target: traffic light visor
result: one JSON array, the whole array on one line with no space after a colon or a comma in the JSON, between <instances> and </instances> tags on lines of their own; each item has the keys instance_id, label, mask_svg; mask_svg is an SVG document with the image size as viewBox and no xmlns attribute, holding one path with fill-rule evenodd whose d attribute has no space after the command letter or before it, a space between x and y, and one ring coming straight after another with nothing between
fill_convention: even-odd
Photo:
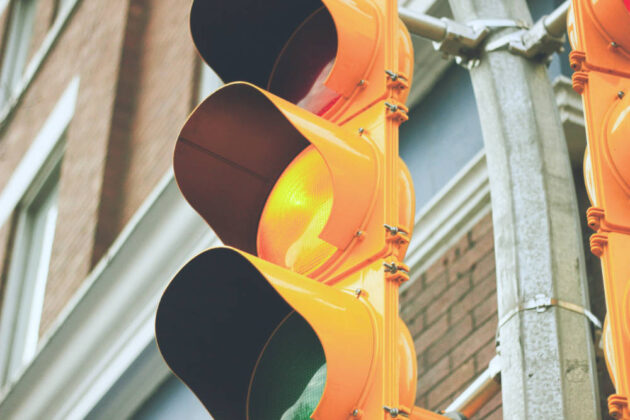
<instances>
[{"instance_id":1,"label":"traffic light visor","mask_svg":"<svg viewBox=\"0 0 630 420\"><path fill-rule=\"evenodd\" d=\"M246 83L233 83L218 90L197 107L181 131L174 153L174 171L180 190L195 210L207 221L224 243L254 254L261 251L277 264L307 272L318 264L295 254L302 249L312 255L330 255L332 249L344 250L354 238L367 214L375 193L377 166L374 147L357 134L335 125L299 107ZM279 240L282 244L280 251L272 251L270 245L277 246ZM331 247L317 245L317 238L328 243Z\"/></svg>"},{"instance_id":2,"label":"traffic light visor","mask_svg":"<svg viewBox=\"0 0 630 420\"><path fill-rule=\"evenodd\" d=\"M360 398L374 357L374 328L369 310L354 294L332 288L231 248L216 248L200 254L183 267L166 289L158 307L156 318L156 337L161 353L171 369L197 396L216 420L231 419L264 420L281 419L284 413L312 408L321 420L342 409L349 413Z\"/></svg>"},{"instance_id":3,"label":"traffic light visor","mask_svg":"<svg viewBox=\"0 0 630 420\"><path fill-rule=\"evenodd\" d=\"M191 33L195 44L200 54L224 82L246 81L261 87L267 86L275 61L292 35L304 21L323 5L320 0L268 0L264 1L254 0L195 0L192 5L190 20Z\"/></svg>"},{"instance_id":4,"label":"traffic light visor","mask_svg":"<svg viewBox=\"0 0 630 420\"><path fill-rule=\"evenodd\" d=\"M377 54L377 47L382 40L379 30L382 26L382 16L376 1L316 0L270 0L266 1L246 0L195 0L191 9L190 24L194 42L201 56L224 82L244 81L262 87L267 87L272 93L316 114L332 119L346 117L368 106L381 96L385 87L385 79L380 71L377 77L370 76ZM356 104L347 103L354 93L366 87L365 79L369 80L369 94Z\"/></svg>"},{"instance_id":5,"label":"traffic light visor","mask_svg":"<svg viewBox=\"0 0 630 420\"><path fill-rule=\"evenodd\" d=\"M268 91L318 115L324 115L342 96L325 85L327 79L334 65L337 52L337 36L332 19L326 8L322 7L315 12L302 23L287 42L275 63L268 84Z\"/></svg>"}]
</instances>

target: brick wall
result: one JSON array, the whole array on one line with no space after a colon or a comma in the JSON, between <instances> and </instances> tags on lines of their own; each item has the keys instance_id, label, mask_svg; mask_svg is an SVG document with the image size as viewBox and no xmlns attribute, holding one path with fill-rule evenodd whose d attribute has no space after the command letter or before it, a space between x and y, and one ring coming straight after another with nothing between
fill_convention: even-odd
<instances>
[{"instance_id":1,"label":"brick wall","mask_svg":"<svg viewBox=\"0 0 630 420\"><path fill-rule=\"evenodd\" d=\"M414 339L418 360L418 387L416 404L434 410L443 409L481 373L495 354L494 342L497 323L497 305L493 234L490 213L478 223L423 273L414 273L413 282L401 292L401 316L407 324ZM583 222L583 237L586 254L591 310L602 321L606 313L600 263L589 251L589 229ZM600 392L600 403L603 418L607 418L607 396L614 392L601 349L597 349L597 367ZM498 393L473 419L502 419L501 397ZM578 201L581 213L585 213L589 205L583 190L578 187Z\"/></svg>"},{"instance_id":2,"label":"brick wall","mask_svg":"<svg viewBox=\"0 0 630 420\"><path fill-rule=\"evenodd\" d=\"M494 342L497 323L497 305L492 223L491 215L487 215L468 232L448 251L423 273L414 273L413 282L401 292L401 316L407 324L414 339L418 358L418 386L416 404L432 410L443 409L483 371L495 354ZM477 414L474 419L502 419L500 394L498 395Z\"/></svg>"},{"instance_id":3,"label":"brick wall","mask_svg":"<svg viewBox=\"0 0 630 420\"><path fill-rule=\"evenodd\" d=\"M189 10L175 1L151 0L132 0L126 29L113 118L109 141L103 188L100 200L98 224L92 258L92 265L98 261L171 165L173 148L180 129L194 105L197 59L188 29Z\"/></svg>"},{"instance_id":4,"label":"brick wall","mask_svg":"<svg viewBox=\"0 0 630 420\"><path fill-rule=\"evenodd\" d=\"M66 134L66 146L61 169L58 218L40 332L44 333L77 290L95 264L170 166L172 148L178 132L192 106L197 63L187 24L189 9L176 0L91 0L79 2L77 8L5 126L0 129L0 190L4 187L72 78L79 75L80 83L75 114ZM47 34L55 14L55 0L40 0L35 18L36 22L29 55L38 49ZM9 227L0 230L0 262L8 258ZM123 51L123 47L135 42L138 48ZM0 263L0 274L6 274L6 264ZM103 211L109 204L115 211Z\"/></svg>"}]
</instances>

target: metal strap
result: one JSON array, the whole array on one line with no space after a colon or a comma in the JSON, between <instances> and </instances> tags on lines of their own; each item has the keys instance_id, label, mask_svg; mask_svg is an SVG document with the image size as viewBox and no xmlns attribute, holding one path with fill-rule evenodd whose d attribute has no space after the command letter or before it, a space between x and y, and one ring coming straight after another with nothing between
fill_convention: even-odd
<instances>
[{"instance_id":1,"label":"metal strap","mask_svg":"<svg viewBox=\"0 0 630 420\"><path fill-rule=\"evenodd\" d=\"M544 312L550 307L554 306L584 315L596 328L600 330L602 329L602 325L599 319L591 312L587 309L579 305L543 295L537 295L534 299L524 302L513 308L503 315L499 321L496 332L496 342L499 343L498 339L500 328L512 318L515 314L528 310L536 310L536 312Z\"/></svg>"}]
</instances>

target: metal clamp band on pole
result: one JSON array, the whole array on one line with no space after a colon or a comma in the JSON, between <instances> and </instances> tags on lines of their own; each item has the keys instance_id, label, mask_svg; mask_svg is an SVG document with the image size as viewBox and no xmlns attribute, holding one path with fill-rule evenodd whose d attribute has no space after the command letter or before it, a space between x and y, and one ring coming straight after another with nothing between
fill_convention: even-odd
<instances>
[{"instance_id":1,"label":"metal clamp band on pole","mask_svg":"<svg viewBox=\"0 0 630 420\"><path fill-rule=\"evenodd\" d=\"M544 312L550 307L554 306L584 315L597 329L602 329L602 325L599 319L591 312L587 309L579 305L543 295L536 295L535 299L529 300L509 310L498 322L496 335L497 343L500 328L512 318L515 314L528 310L535 310L538 312Z\"/></svg>"}]
</instances>

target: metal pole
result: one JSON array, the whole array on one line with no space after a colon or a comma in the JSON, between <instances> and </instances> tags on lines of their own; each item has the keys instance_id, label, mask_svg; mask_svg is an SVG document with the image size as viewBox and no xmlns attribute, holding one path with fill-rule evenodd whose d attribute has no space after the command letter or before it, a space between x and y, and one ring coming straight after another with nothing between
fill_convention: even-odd
<instances>
[{"instance_id":1,"label":"metal pole","mask_svg":"<svg viewBox=\"0 0 630 420\"><path fill-rule=\"evenodd\" d=\"M567 15L570 4L570 0L568 0L556 8L553 12L544 18L544 24L549 34L555 37L561 37L566 31Z\"/></svg>"},{"instance_id":2,"label":"metal pole","mask_svg":"<svg viewBox=\"0 0 630 420\"><path fill-rule=\"evenodd\" d=\"M584 315L555 306L541 307L537 310L522 310L525 302L546 297L560 299L588 309L588 294L585 282L584 259L574 185L564 135L551 85L544 65L501 49L480 52L480 64L470 70L484 137L492 201L500 327L499 332L500 342L503 413L505 419L580 419L589 420L601 418L593 346L589 321ZM449 0L455 18L461 22L477 19L508 19L532 22L525 0ZM509 28L493 32L487 37L490 42L515 30Z\"/></svg>"},{"instance_id":3,"label":"metal pole","mask_svg":"<svg viewBox=\"0 0 630 420\"><path fill-rule=\"evenodd\" d=\"M439 19L426 14L418 13L406 8L399 8L399 15L401 19L405 24L410 32L438 42L443 40L446 35L447 27L445 22Z\"/></svg>"}]
</instances>

